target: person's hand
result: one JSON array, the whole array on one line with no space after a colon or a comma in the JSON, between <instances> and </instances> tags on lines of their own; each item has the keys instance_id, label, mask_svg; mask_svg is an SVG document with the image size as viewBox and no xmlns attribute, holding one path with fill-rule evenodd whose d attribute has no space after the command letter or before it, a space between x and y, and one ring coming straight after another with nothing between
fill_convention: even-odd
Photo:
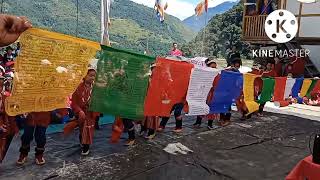
<instances>
[{"instance_id":1,"label":"person's hand","mask_svg":"<svg viewBox=\"0 0 320 180\"><path fill-rule=\"evenodd\" d=\"M22 17L7 15L3 14L1 15L0 16L0 47L7 46L15 42L23 32L32 27L32 25L29 20L26 17L22 16Z\"/></svg>"},{"instance_id":2,"label":"person's hand","mask_svg":"<svg viewBox=\"0 0 320 180\"><path fill-rule=\"evenodd\" d=\"M84 120L86 117L85 113L82 111L80 111L79 114L79 120Z\"/></svg>"}]
</instances>

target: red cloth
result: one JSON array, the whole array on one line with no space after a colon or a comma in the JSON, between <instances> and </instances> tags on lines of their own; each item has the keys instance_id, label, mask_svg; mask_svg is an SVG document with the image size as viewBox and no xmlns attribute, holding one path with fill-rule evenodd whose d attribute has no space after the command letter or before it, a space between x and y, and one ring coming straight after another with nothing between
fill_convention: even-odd
<instances>
[{"instance_id":1,"label":"red cloth","mask_svg":"<svg viewBox=\"0 0 320 180\"><path fill-rule=\"evenodd\" d=\"M286 178L286 180L306 180L304 179L313 180L319 180L320 178L320 165L316 164L312 162L312 156L309 156L305 158L298 163Z\"/></svg>"},{"instance_id":2,"label":"red cloth","mask_svg":"<svg viewBox=\"0 0 320 180\"><path fill-rule=\"evenodd\" d=\"M282 63L278 62L280 63L275 64L275 68L274 69L276 73L278 76L282 76Z\"/></svg>"},{"instance_id":3,"label":"red cloth","mask_svg":"<svg viewBox=\"0 0 320 180\"><path fill-rule=\"evenodd\" d=\"M275 85L274 90L275 88L274 95L274 100L275 102L279 102L284 101L285 86L286 86L287 77L275 77Z\"/></svg>"},{"instance_id":4,"label":"red cloth","mask_svg":"<svg viewBox=\"0 0 320 180\"><path fill-rule=\"evenodd\" d=\"M319 94L320 92L320 80L318 80L311 93L312 94Z\"/></svg>"},{"instance_id":5,"label":"red cloth","mask_svg":"<svg viewBox=\"0 0 320 180\"><path fill-rule=\"evenodd\" d=\"M152 74L152 78L150 83L145 101L144 116L155 116L170 117L170 112L173 106L178 103L185 103L185 100L188 88L191 71L194 65L184 62L170 60L163 58L157 58L156 65L154 69Z\"/></svg>"},{"instance_id":6,"label":"red cloth","mask_svg":"<svg viewBox=\"0 0 320 180\"><path fill-rule=\"evenodd\" d=\"M48 127L49 123L50 125L51 119L51 112L33 112L28 114L27 119L26 121L27 125L31 126L35 126Z\"/></svg>"}]
</instances>

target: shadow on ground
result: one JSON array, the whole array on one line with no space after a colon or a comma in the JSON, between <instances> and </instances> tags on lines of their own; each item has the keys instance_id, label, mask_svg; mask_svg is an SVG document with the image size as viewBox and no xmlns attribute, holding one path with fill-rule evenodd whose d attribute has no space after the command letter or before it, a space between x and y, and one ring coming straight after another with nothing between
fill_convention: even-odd
<instances>
[{"instance_id":1,"label":"shadow on ground","mask_svg":"<svg viewBox=\"0 0 320 180\"><path fill-rule=\"evenodd\" d=\"M230 126L209 131L205 127L205 121L201 129L191 129L195 117L184 118L184 132L178 136L169 131L174 127L173 123L168 125L166 132L157 135L155 139L147 142L143 138L138 138L136 145L129 148L123 147L121 143L113 145L108 143L111 127L107 126L96 132L94 144L90 156L81 158L77 133L65 139L61 134L54 134L48 135L46 154L47 164L41 167L36 166L34 162L34 155L30 154L27 164L22 167L15 167L15 161L18 156L19 138L15 139L10 148L6 159L0 167L0 179L26 179L76 179L151 180L227 180L231 179L244 180L253 180L260 179L273 180L284 179L297 162L309 154L309 135L320 129L320 123L292 116L268 113L263 117L255 117L247 121L239 121L239 115L234 112L233 122ZM174 155L169 154L163 150L168 144L179 142L191 149L194 153Z\"/></svg>"}]
</instances>

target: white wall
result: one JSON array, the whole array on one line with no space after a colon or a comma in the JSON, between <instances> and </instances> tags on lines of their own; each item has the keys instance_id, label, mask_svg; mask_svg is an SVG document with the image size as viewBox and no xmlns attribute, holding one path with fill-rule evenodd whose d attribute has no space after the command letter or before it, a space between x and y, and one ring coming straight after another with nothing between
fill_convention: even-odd
<instances>
[{"instance_id":1,"label":"white wall","mask_svg":"<svg viewBox=\"0 0 320 180\"><path fill-rule=\"evenodd\" d=\"M320 45L303 45L302 47L306 49L309 49L310 51L310 57L309 57L310 59L320 72Z\"/></svg>"},{"instance_id":2,"label":"white wall","mask_svg":"<svg viewBox=\"0 0 320 180\"><path fill-rule=\"evenodd\" d=\"M315 2L317 3L304 3L302 9L302 14L320 14L320 2Z\"/></svg>"},{"instance_id":3,"label":"white wall","mask_svg":"<svg viewBox=\"0 0 320 180\"><path fill-rule=\"evenodd\" d=\"M299 2L296 0L287 0L286 9L296 15L299 14L300 2Z\"/></svg>"},{"instance_id":4,"label":"white wall","mask_svg":"<svg viewBox=\"0 0 320 180\"><path fill-rule=\"evenodd\" d=\"M300 29L299 36L302 37L320 37L320 16L316 16L314 17L301 17Z\"/></svg>"}]
</instances>

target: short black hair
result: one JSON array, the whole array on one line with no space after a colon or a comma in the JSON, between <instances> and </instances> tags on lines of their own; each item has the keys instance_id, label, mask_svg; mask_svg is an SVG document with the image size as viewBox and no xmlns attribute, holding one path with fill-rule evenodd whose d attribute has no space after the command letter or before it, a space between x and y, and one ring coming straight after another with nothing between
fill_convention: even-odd
<instances>
[{"instance_id":1,"label":"short black hair","mask_svg":"<svg viewBox=\"0 0 320 180\"><path fill-rule=\"evenodd\" d=\"M236 57L232 59L231 64L237 64L237 63L241 65L242 65L242 61L241 58Z\"/></svg>"},{"instance_id":2,"label":"short black hair","mask_svg":"<svg viewBox=\"0 0 320 180\"><path fill-rule=\"evenodd\" d=\"M175 44L177 45L176 41L175 43L174 41L172 45L176 45Z\"/></svg>"},{"instance_id":3,"label":"short black hair","mask_svg":"<svg viewBox=\"0 0 320 180\"><path fill-rule=\"evenodd\" d=\"M13 52L13 48L10 46L8 46L6 50L9 51L7 50L12 50Z\"/></svg>"}]
</instances>

